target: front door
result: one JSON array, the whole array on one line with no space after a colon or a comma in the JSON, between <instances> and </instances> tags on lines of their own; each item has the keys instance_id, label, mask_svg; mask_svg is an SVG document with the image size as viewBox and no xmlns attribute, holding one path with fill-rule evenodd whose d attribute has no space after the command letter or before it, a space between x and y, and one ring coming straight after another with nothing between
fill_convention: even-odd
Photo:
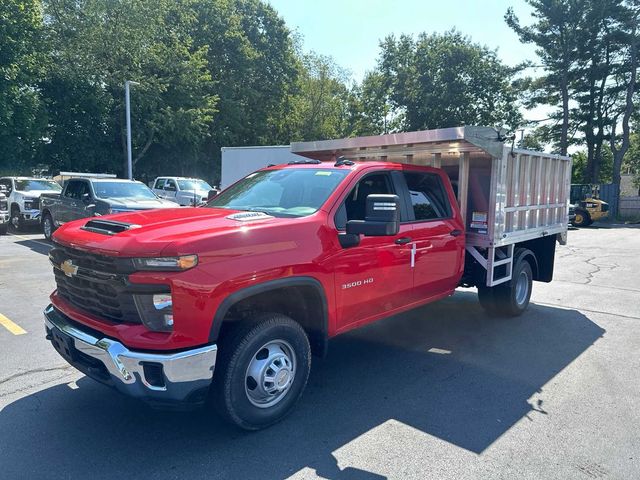
<instances>
[{"instance_id":1,"label":"front door","mask_svg":"<svg viewBox=\"0 0 640 480\"><path fill-rule=\"evenodd\" d=\"M410 242L412 225L401 225L399 233L394 236L371 237L361 236L359 245L342 249L336 254L331 267L335 273L335 292L336 296L338 331L353 327L385 316L390 312L408 304L412 293L411 247ZM338 231L344 230L347 220L365 219L366 196L370 194L392 194L397 192L392 175L388 172L374 171L363 176L344 199L334 216L335 225Z\"/></svg>"}]
</instances>

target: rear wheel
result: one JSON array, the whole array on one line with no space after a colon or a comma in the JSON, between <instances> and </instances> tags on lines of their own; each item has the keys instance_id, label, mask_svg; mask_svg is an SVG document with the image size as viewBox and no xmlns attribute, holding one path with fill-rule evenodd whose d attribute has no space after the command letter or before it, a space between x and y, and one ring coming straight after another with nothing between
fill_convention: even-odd
<instances>
[{"instance_id":1,"label":"rear wheel","mask_svg":"<svg viewBox=\"0 0 640 480\"><path fill-rule=\"evenodd\" d=\"M310 369L311 353L307 336L299 324L287 316L276 313L263 315L251 322L243 322L233 326L226 332L220 344L219 356L215 371L212 394L219 412L226 420L246 430L257 430L276 423L289 414L301 395L306 385Z\"/></svg>"},{"instance_id":2,"label":"rear wheel","mask_svg":"<svg viewBox=\"0 0 640 480\"><path fill-rule=\"evenodd\" d=\"M520 316L528 307L532 291L533 277L533 273L532 268L527 256L521 254L516 257L511 280L493 287L478 287L478 294L480 302L482 306L488 314L502 316Z\"/></svg>"}]
</instances>

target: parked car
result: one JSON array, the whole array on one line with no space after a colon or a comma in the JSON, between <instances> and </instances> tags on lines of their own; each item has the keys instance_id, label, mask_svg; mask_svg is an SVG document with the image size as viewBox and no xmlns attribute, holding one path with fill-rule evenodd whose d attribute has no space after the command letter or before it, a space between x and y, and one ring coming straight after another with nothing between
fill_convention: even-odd
<instances>
[{"instance_id":1,"label":"parked car","mask_svg":"<svg viewBox=\"0 0 640 480\"><path fill-rule=\"evenodd\" d=\"M208 183L203 180L195 178L177 177L157 177L153 184L153 191L160 197L177 203L183 206L192 206L201 204L208 199L210 192L213 188Z\"/></svg>"},{"instance_id":2,"label":"parked car","mask_svg":"<svg viewBox=\"0 0 640 480\"><path fill-rule=\"evenodd\" d=\"M70 221L93 216L100 216L117 213L164 208L176 208L175 203L157 197L147 186L140 182L121 179L75 178L67 181L63 191L59 194L42 194L40 208L43 232L46 238L50 239L54 231L61 225Z\"/></svg>"},{"instance_id":3,"label":"parked car","mask_svg":"<svg viewBox=\"0 0 640 480\"><path fill-rule=\"evenodd\" d=\"M4 185L8 193L8 199L10 214L10 222L13 227L17 229L23 228L26 224L39 222L40 218L39 199L42 193L59 192L63 189L59 184L51 180L40 178L18 177L4 177L0 179L0 185Z\"/></svg>"},{"instance_id":4,"label":"parked car","mask_svg":"<svg viewBox=\"0 0 640 480\"><path fill-rule=\"evenodd\" d=\"M294 144L291 149L309 158L260 170L224 190L204 207L123 214L68 223L56 232L50 256L57 286L45 311L46 336L61 356L88 376L154 405L202 406L209 395L226 420L251 431L276 423L291 411L304 390L311 366L311 354L325 356L329 338L363 325L452 295L458 286L477 287L480 303L489 315L516 316L527 310L534 281L552 281L556 243L567 241L567 184L571 174L571 158L517 149L503 144L493 128L464 127ZM408 164L380 161L380 151L387 158L411 158ZM368 159L356 162L336 155ZM544 177L521 172L545 172ZM458 183L456 196L450 180Z\"/></svg>"},{"instance_id":5,"label":"parked car","mask_svg":"<svg viewBox=\"0 0 640 480\"><path fill-rule=\"evenodd\" d=\"M0 234L6 234L9 223L10 214L9 213L8 200L6 195L7 191L5 185L0 185Z\"/></svg>"}]
</instances>

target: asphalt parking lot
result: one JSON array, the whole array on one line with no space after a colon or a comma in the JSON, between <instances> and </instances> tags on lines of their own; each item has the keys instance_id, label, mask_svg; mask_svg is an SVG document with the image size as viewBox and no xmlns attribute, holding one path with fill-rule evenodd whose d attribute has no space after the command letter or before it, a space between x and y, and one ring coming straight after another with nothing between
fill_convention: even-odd
<instances>
[{"instance_id":1,"label":"asphalt parking lot","mask_svg":"<svg viewBox=\"0 0 640 480\"><path fill-rule=\"evenodd\" d=\"M307 391L295 412L287 420L263 432L245 433L224 424L208 411L181 413L155 411L82 376L64 362L44 338L41 312L55 284L46 255L50 247L36 231L0 237L0 478L94 478L174 478L277 479L286 478L369 479L395 478L508 479L640 479L640 229L620 226L569 231L569 245L558 249L554 283L535 284L531 307L520 319L489 319L479 307L474 290L461 290L449 299L376 324L333 340L328 358L314 363Z\"/></svg>"}]
</instances>

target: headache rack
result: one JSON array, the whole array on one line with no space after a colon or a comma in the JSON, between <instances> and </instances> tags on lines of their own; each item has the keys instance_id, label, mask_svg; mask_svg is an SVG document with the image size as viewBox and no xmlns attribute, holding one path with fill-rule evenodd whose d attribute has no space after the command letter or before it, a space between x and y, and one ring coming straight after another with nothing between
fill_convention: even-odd
<instances>
[{"instance_id":1,"label":"headache rack","mask_svg":"<svg viewBox=\"0 0 640 480\"><path fill-rule=\"evenodd\" d=\"M488 127L465 126L452 128L322 141L291 143L291 152L308 158L335 162L342 158L353 161L385 161L442 168L449 176L457 196L466 229L466 248L470 255L487 270L487 285L492 286L510 280L514 249L516 243L559 234L566 235L568 220L568 204L571 176L571 157L513 148L510 140L505 142L504 132Z\"/></svg>"}]
</instances>

